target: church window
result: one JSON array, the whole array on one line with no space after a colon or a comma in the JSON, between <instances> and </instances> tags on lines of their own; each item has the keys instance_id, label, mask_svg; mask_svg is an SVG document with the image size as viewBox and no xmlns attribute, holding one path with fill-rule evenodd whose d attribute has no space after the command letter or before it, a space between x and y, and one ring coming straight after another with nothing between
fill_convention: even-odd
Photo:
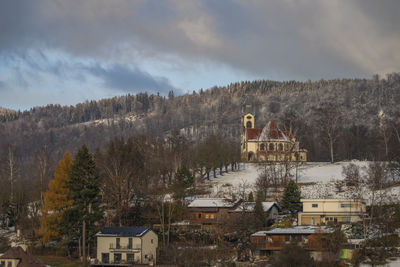
<instances>
[{"instance_id":1,"label":"church window","mask_svg":"<svg viewBox=\"0 0 400 267\"><path fill-rule=\"evenodd\" d=\"M246 124L247 129L248 128L252 128L252 124L251 121L248 121Z\"/></svg>"},{"instance_id":2,"label":"church window","mask_svg":"<svg viewBox=\"0 0 400 267\"><path fill-rule=\"evenodd\" d=\"M274 150L274 144L270 143L272 144L269 144L269 150L272 151Z\"/></svg>"},{"instance_id":3,"label":"church window","mask_svg":"<svg viewBox=\"0 0 400 267\"><path fill-rule=\"evenodd\" d=\"M279 144L278 148L279 146L279 151L283 151L283 146L284 145L280 144Z\"/></svg>"},{"instance_id":4,"label":"church window","mask_svg":"<svg viewBox=\"0 0 400 267\"><path fill-rule=\"evenodd\" d=\"M260 146L260 150L263 151L265 150L265 148L264 144L261 144Z\"/></svg>"}]
</instances>

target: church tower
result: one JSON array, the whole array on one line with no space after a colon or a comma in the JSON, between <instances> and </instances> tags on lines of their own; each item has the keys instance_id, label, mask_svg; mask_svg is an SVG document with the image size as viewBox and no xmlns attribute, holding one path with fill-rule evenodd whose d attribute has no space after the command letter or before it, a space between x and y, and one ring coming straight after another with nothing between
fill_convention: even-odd
<instances>
[{"instance_id":1,"label":"church tower","mask_svg":"<svg viewBox=\"0 0 400 267\"><path fill-rule=\"evenodd\" d=\"M247 152L247 129L250 128L255 128L255 112L254 107L250 98L251 97L246 97L246 98L243 103L242 107L241 120L241 151L242 157L246 158Z\"/></svg>"}]
</instances>

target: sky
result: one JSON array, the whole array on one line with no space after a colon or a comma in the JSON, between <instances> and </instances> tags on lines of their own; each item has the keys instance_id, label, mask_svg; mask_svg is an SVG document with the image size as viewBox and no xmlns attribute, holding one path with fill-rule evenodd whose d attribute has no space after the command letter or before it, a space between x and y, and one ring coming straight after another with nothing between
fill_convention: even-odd
<instances>
[{"instance_id":1,"label":"sky","mask_svg":"<svg viewBox=\"0 0 400 267\"><path fill-rule=\"evenodd\" d=\"M0 107L16 109L23 109L50 104L73 105L84 101L142 92L165 95L173 89L176 95L245 80L265 79L270 80L312 80L342 78L369 78L376 74L382 75L400 71L400 0L217 0L50 0L1 0L0 5Z\"/></svg>"}]
</instances>

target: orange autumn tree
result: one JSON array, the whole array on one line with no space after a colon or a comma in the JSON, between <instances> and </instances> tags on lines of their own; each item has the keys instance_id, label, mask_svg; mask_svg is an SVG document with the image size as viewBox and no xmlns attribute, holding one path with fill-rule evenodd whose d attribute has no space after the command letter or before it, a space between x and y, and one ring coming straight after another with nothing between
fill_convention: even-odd
<instances>
[{"instance_id":1,"label":"orange autumn tree","mask_svg":"<svg viewBox=\"0 0 400 267\"><path fill-rule=\"evenodd\" d=\"M66 183L70 180L69 174L72 162L72 157L70 153L66 152L62 160L60 160L55 170L53 179L50 181L48 190L44 194L44 203L42 209L42 217L40 221L41 225L40 226L39 233L41 237L41 241L44 242L51 240L55 240L61 238L58 228L61 222L62 218L62 214L65 209L66 208L72 205L72 201L69 197L69 190Z\"/></svg>"}]
</instances>

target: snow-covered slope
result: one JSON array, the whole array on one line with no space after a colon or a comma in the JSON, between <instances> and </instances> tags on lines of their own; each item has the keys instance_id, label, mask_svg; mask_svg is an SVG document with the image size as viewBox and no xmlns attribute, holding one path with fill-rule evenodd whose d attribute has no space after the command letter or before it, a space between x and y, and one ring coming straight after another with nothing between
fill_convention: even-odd
<instances>
[{"instance_id":1,"label":"snow-covered slope","mask_svg":"<svg viewBox=\"0 0 400 267\"><path fill-rule=\"evenodd\" d=\"M338 162L333 164L326 162L312 162L306 163L298 167L297 172L298 181L301 185L302 198L334 198L351 197L351 192L344 187L339 192L335 185L335 181L344 179L342 172L342 168L352 163L360 167L362 172L367 166L369 162L353 160L351 161ZM247 193L258 190L255 186L256 181L263 168L262 166L255 164L241 164L241 170L234 172L226 173L211 180L212 190L211 196L219 196L228 195L233 193L237 195L244 191ZM396 186L385 189L380 192L375 192L375 197L381 195L385 195L388 201L399 199L400 195L400 186ZM362 190L363 197L368 203L371 198L371 191L365 187ZM292 173L295 178L296 169L293 169Z\"/></svg>"}]
</instances>

